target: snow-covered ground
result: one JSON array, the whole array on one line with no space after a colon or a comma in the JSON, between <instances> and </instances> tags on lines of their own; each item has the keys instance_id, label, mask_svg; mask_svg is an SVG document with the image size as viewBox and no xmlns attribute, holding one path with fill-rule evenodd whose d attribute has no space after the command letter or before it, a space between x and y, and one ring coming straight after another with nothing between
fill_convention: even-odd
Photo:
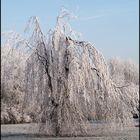
<instances>
[{"instance_id":1,"label":"snow-covered ground","mask_svg":"<svg viewBox=\"0 0 140 140\"><path fill-rule=\"evenodd\" d=\"M139 138L139 127L132 126L126 127L122 129L115 129L111 131L112 130L108 130L102 129L102 124L99 124L94 127L96 127L94 131L93 129L94 136L92 137L48 137L36 135L38 131L38 127L37 124L18 124L14 125L2 125L1 128L1 139L4 140L47 140L45 139L50 140L138 140Z\"/></svg>"}]
</instances>

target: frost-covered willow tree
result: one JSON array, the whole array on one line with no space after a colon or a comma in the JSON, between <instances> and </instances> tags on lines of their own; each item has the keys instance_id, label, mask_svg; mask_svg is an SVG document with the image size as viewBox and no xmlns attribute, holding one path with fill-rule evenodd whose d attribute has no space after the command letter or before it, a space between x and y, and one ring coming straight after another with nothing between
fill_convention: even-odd
<instances>
[{"instance_id":1,"label":"frost-covered willow tree","mask_svg":"<svg viewBox=\"0 0 140 140\"><path fill-rule=\"evenodd\" d=\"M28 43L29 43L33 51L31 55L28 59L26 65L26 82L25 80L26 88L24 104L24 108L33 110L34 109L36 113L37 119L41 124L41 131L44 131L46 135L57 135L62 136L67 135L71 136L84 135L91 135L89 129L89 118L96 120L106 120L116 122L125 122L131 115L131 111L128 105L123 99L123 95L121 89L117 87L115 83L111 80L107 65L103 57L95 48L91 43L84 41L79 41L75 38L76 35L65 21L65 17L69 17L68 11L61 11L61 14L57 18L57 22L54 30L50 30L47 36L45 36L41 29L37 17L31 17L29 27L32 22L33 31L32 35Z\"/></svg>"},{"instance_id":2,"label":"frost-covered willow tree","mask_svg":"<svg viewBox=\"0 0 140 140\"><path fill-rule=\"evenodd\" d=\"M120 89L122 93L122 97L124 102L130 107L132 114L135 113L139 114L139 70L138 65L137 65L131 60L124 60L120 58L113 58L108 61L110 76L113 82L114 81L116 83L116 87Z\"/></svg>"}]
</instances>

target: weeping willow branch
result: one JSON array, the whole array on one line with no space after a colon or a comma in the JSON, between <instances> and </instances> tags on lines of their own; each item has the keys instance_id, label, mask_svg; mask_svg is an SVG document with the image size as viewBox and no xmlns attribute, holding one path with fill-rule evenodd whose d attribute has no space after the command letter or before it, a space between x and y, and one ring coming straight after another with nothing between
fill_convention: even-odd
<instances>
[{"instance_id":1,"label":"weeping willow branch","mask_svg":"<svg viewBox=\"0 0 140 140\"><path fill-rule=\"evenodd\" d=\"M117 88L122 88L130 86L130 83L129 85L119 86L114 86Z\"/></svg>"}]
</instances>

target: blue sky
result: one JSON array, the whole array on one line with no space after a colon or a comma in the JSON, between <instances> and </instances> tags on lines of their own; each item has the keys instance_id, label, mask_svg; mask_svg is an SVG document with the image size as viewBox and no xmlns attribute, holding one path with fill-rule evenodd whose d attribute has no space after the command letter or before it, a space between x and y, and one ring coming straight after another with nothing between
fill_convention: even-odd
<instances>
[{"instance_id":1,"label":"blue sky","mask_svg":"<svg viewBox=\"0 0 140 140\"><path fill-rule=\"evenodd\" d=\"M95 47L103 54L106 59L117 56L122 58L129 59L129 58L138 63L139 59L139 0L1 0L1 20L2 24L1 27L2 31L14 30L18 32L23 34L24 29L28 20L30 16L38 16L40 20L41 26L44 32L47 32L49 29L54 27L56 21L56 17L61 7L63 6L69 10L74 12L80 17L76 20L72 20L71 23L72 28L77 31L82 33L83 37L82 38L95 44Z\"/></svg>"}]
</instances>

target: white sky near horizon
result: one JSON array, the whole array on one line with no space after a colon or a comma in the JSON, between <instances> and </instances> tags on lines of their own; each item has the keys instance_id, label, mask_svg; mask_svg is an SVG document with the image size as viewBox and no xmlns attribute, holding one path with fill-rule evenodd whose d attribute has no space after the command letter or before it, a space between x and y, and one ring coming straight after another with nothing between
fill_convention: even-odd
<instances>
[{"instance_id":1,"label":"white sky near horizon","mask_svg":"<svg viewBox=\"0 0 140 140\"><path fill-rule=\"evenodd\" d=\"M38 16L40 20L41 26L45 34L51 28L53 28L56 22L56 18L61 7L63 6L69 10L74 12L78 17L78 18L70 22L73 29L79 32L83 35L82 39L92 42L95 46L103 55L106 59L114 57L120 57L126 59L131 59L138 64L139 60L139 0L80 0L23 0L1 0L1 28L2 32L5 31L14 30L19 33L23 34L25 26L30 16Z\"/></svg>"}]
</instances>

